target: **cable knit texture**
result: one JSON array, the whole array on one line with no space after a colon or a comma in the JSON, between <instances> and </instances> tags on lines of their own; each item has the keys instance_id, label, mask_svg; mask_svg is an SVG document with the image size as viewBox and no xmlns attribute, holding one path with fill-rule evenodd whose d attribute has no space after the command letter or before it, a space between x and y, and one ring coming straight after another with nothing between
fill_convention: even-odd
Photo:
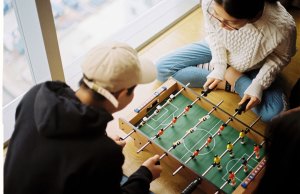
<instances>
[{"instance_id":1,"label":"cable knit texture","mask_svg":"<svg viewBox=\"0 0 300 194\"><path fill-rule=\"evenodd\" d=\"M202 0L202 6L205 22L205 27L207 35L206 39L210 47L212 54L212 59L211 64L216 68L206 77L223 80L227 65L229 65L241 72L246 72L255 69L260 69L258 75L253 80L251 85L246 89L245 94L255 96L261 100L263 90L269 87L281 70L288 65L292 57L296 52L296 26L293 18L279 2L275 3L276 4L265 3L264 11L260 19L253 23L249 23L238 30L229 31L221 27L219 21L212 17L207 12L208 5L212 0Z\"/></svg>"}]
</instances>

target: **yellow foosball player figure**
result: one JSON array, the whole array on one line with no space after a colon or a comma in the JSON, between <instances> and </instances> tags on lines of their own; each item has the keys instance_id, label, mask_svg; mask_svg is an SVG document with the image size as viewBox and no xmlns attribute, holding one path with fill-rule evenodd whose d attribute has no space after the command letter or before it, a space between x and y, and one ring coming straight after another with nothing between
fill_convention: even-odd
<instances>
[{"instance_id":1,"label":"yellow foosball player figure","mask_svg":"<svg viewBox=\"0 0 300 194\"><path fill-rule=\"evenodd\" d=\"M214 156L214 161L213 165L214 167L217 166L218 170L221 170L222 168L221 164L220 161L221 163L221 158L217 155Z\"/></svg>"},{"instance_id":2,"label":"yellow foosball player figure","mask_svg":"<svg viewBox=\"0 0 300 194\"><path fill-rule=\"evenodd\" d=\"M230 142L228 142L227 145L227 149L230 154L231 159L233 156L234 158L233 148L233 144Z\"/></svg>"},{"instance_id":3,"label":"yellow foosball player figure","mask_svg":"<svg viewBox=\"0 0 300 194\"><path fill-rule=\"evenodd\" d=\"M239 134L240 140L241 140L241 144L244 144L245 142L244 138L245 140L245 130L241 130Z\"/></svg>"}]
</instances>

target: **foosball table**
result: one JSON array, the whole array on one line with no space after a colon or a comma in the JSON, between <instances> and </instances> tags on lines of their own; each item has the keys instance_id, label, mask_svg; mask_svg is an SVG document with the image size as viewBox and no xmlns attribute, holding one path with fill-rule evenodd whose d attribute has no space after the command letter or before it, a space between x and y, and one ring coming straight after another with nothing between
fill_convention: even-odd
<instances>
[{"instance_id":1,"label":"foosball table","mask_svg":"<svg viewBox=\"0 0 300 194\"><path fill-rule=\"evenodd\" d=\"M265 138L262 132L255 129L255 125L261 117L257 117L248 125L239 118L245 108L247 102L238 107L233 107L232 110L224 110L222 107L223 99L214 104L209 98L211 92L215 92L210 90L203 91L199 94L192 89L172 78L171 78L164 83L146 100L138 107L136 107L128 117L119 119L119 127L128 134L122 139L126 139L129 136L133 138L137 147L137 154L145 150L160 155L160 161L174 169L173 173L169 176L182 176L190 182L182 192L186 194L191 193L198 187L205 193L251 193L251 185L257 176L264 168L266 160L264 156L264 143Z\"/></svg>"}]
</instances>

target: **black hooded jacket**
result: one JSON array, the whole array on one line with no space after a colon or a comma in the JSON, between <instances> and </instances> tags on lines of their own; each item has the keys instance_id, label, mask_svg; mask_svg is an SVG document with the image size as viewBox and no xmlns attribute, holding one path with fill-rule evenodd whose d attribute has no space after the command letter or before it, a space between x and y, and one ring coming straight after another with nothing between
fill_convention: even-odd
<instances>
[{"instance_id":1,"label":"black hooded jacket","mask_svg":"<svg viewBox=\"0 0 300 194\"><path fill-rule=\"evenodd\" d=\"M34 86L23 98L17 108L15 128L14 132L10 140L4 166L4 194L63 194L103 194L134 193L141 194L149 192L150 183L152 180L152 174L146 167L142 166L133 174L123 186L119 186L123 175L122 168L124 161L121 147L116 144L112 139L106 136L105 130L108 122L113 119L112 115L107 112L103 109L97 109L93 107L82 104L76 96L73 90L65 84L60 82L45 82L45 83Z\"/></svg>"}]
</instances>

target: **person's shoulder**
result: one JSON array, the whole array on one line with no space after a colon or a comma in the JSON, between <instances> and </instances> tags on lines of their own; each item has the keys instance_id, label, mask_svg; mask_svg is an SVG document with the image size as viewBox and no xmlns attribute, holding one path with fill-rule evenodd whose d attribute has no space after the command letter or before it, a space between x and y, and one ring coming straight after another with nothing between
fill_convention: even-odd
<instances>
[{"instance_id":1,"label":"person's shoulder","mask_svg":"<svg viewBox=\"0 0 300 194\"><path fill-rule=\"evenodd\" d=\"M275 2L277 3L266 3L265 6L264 15L265 13L265 18L267 19L268 23L274 25L278 30L280 32L288 30L291 30L295 28L296 24L294 19L285 8L285 7L280 4L280 2Z\"/></svg>"},{"instance_id":2,"label":"person's shoulder","mask_svg":"<svg viewBox=\"0 0 300 194\"><path fill-rule=\"evenodd\" d=\"M47 84L47 82L43 82L32 86L24 95L22 98L22 102L23 101L28 99L28 97L32 97L33 95L37 95L36 94L40 89L42 87Z\"/></svg>"},{"instance_id":3,"label":"person's shoulder","mask_svg":"<svg viewBox=\"0 0 300 194\"><path fill-rule=\"evenodd\" d=\"M43 87L68 87L70 86L66 85L66 83L59 81L44 81L46 82L42 82L32 86L26 93L31 93L36 91L37 90L38 90Z\"/></svg>"},{"instance_id":4,"label":"person's shoulder","mask_svg":"<svg viewBox=\"0 0 300 194\"><path fill-rule=\"evenodd\" d=\"M201 6L208 7L208 6L211 2L211 0L202 0L201 2Z\"/></svg>"}]
</instances>

